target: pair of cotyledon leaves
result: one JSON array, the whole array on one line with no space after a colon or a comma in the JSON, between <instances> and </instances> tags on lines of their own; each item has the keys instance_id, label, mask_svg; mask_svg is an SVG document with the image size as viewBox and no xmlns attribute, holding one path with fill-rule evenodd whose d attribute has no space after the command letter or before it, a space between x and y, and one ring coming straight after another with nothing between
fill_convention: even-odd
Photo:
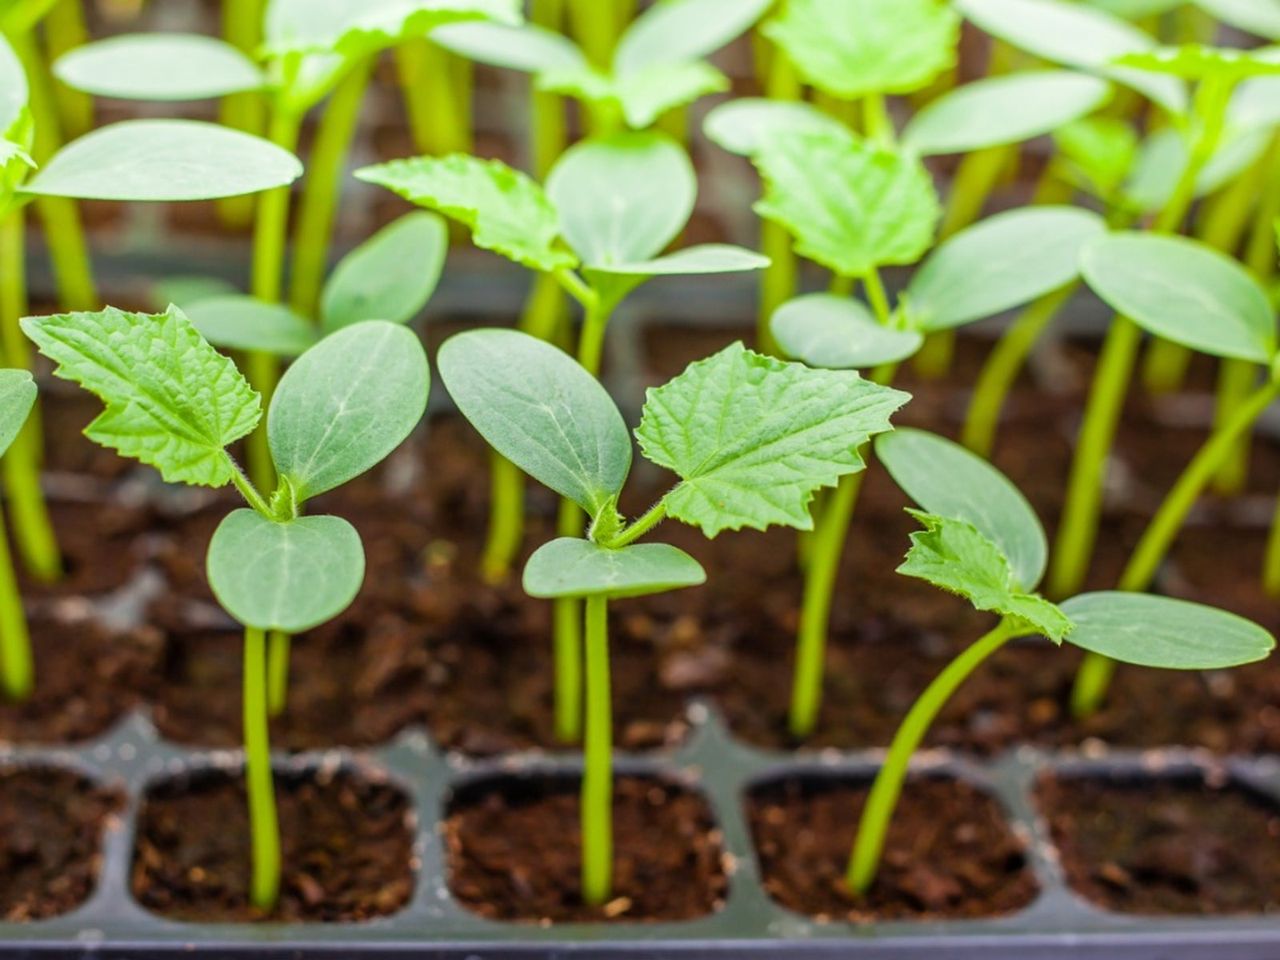
<instances>
[{"instance_id":1,"label":"pair of cotyledon leaves","mask_svg":"<svg viewBox=\"0 0 1280 960\"><path fill-rule=\"evenodd\" d=\"M358 169L356 177L385 187L415 203L460 221L471 230L474 243L539 272L551 272L583 266L589 282L614 303L637 285L656 275L723 273L759 269L769 262L752 251L724 244L703 244L665 255L661 253L688 223L696 197L696 176L686 153L670 137L654 132L630 132L582 142L566 151L551 172L544 189L528 176L500 162L458 154L441 158L421 157Z\"/></svg>"},{"instance_id":2,"label":"pair of cotyledon leaves","mask_svg":"<svg viewBox=\"0 0 1280 960\"><path fill-rule=\"evenodd\" d=\"M969 600L978 609L996 613L1027 634L1041 634L1123 662L1173 669L1219 669L1263 659L1275 645L1267 630L1243 618L1207 606L1146 594L1105 591L1078 595L1057 606L1035 594L1047 563L1047 538L1032 508L1013 484L992 465L949 440L916 429L900 429L875 438L875 454L903 490L921 507L913 512L925 529L911 535L911 547L899 573L923 579Z\"/></svg>"},{"instance_id":3,"label":"pair of cotyledon leaves","mask_svg":"<svg viewBox=\"0 0 1280 960\"><path fill-rule=\"evenodd\" d=\"M692 366L666 385L649 391L636 437L647 459L674 472L681 480L662 500L667 516L699 527L710 538L727 529L762 529L775 524L811 529L809 506L815 491L865 467L858 448L874 435L889 429L889 417L909 399L907 394L869 382L850 371L817 370L759 355L737 343ZM633 441L619 410L601 384L568 355L540 340L515 331L483 330L456 335L444 344L439 355L440 375L457 406L495 450L537 480L581 507L595 522L616 520L616 502L631 469ZM667 544L643 544L613 549L591 541L566 538L549 543L534 555L525 571L525 587L533 596L633 595L701 582L704 573L691 558Z\"/></svg>"},{"instance_id":4,"label":"pair of cotyledon leaves","mask_svg":"<svg viewBox=\"0 0 1280 960\"><path fill-rule=\"evenodd\" d=\"M428 363L418 337L405 327L383 321L367 321L340 329L303 354L286 372L272 396L265 429L284 498L292 505L277 520L244 508L229 515L214 534L208 557L209 582L229 614L248 626L297 632L335 616L352 601L363 579L364 557L358 534L344 519L322 516L291 517L305 501L340 486L376 465L401 443L424 414L429 387ZM84 431L90 439L158 469L166 481L217 487L230 483L237 468L226 448L254 430L262 416L261 399L229 358L217 353L177 307L150 316L118 310L23 318L22 329L56 365L56 375L77 382L103 400L105 409Z\"/></svg>"}]
</instances>

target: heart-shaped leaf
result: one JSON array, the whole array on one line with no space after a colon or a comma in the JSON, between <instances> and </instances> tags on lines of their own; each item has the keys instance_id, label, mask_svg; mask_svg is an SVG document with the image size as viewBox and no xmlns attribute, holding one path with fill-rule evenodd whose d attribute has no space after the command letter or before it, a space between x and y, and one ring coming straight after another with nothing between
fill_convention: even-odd
<instances>
[{"instance_id":1,"label":"heart-shaped leaf","mask_svg":"<svg viewBox=\"0 0 1280 960\"><path fill-rule=\"evenodd\" d=\"M268 411L268 439L273 459L280 476L288 481L299 503L336 487L372 468L399 446L421 420L426 408L430 378L426 355L416 334L403 326L384 321L367 321L348 326L324 338L289 367L276 389Z\"/></svg>"},{"instance_id":2,"label":"heart-shaped leaf","mask_svg":"<svg viewBox=\"0 0 1280 960\"><path fill-rule=\"evenodd\" d=\"M216 599L233 618L247 626L297 633L318 626L345 610L357 595L364 579L365 559L359 535L347 521L333 516L306 516L284 523L271 521L250 509L237 509L225 517L211 538L206 563L208 581Z\"/></svg>"},{"instance_id":3,"label":"heart-shaped leaf","mask_svg":"<svg viewBox=\"0 0 1280 960\"><path fill-rule=\"evenodd\" d=\"M530 596L541 598L601 596L611 598L635 597L703 584L706 578L705 572L697 561L676 547L660 543L632 545L618 549L608 549L587 540L561 537L544 545L530 557L523 574L523 587Z\"/></svg>"},{"instance_id":4,"label":"heart-shaped leaf","mask_svg":"<svg viewBox=\"0 0 1280 960\"><path fill-rule=\"evenodd\" d=\"M206 340L220 348L257 351L279 356L297 356L315 344L319 336L316 326L284 305L268 303L247 295L229 295L201 298L189 303L184 312Z\"/></svg>"},{"instance_id":5,"label":"heart-shaped leaf","mask_svg":"<svg viewBox=\"0 0 1280 960\"><path fill-rule=\"evenodd\" d=\"M779 346L786 355L812 366L834 369L861 369L903 360L915 354L923 343L923 336L915 331L897 329L880 324L865 305L854 299L826 294L812 294L795 298L782 305L771 317L771 330Z\"/></svg>"},{"instance_id":6,"label":"heart-shaped leaf","mask_svg":"<svg viewBox=\"0 0 1280 960\"><path fill-rule=\"evenodd\" d=\"M177 33L147 33L117 36L77 47L57 60L53 70L59 80L71 87L98 96L132 100L175 101L196 100L261 89L266 83L264 74L252 60L231 44L205 35Z\"/></svg>"},{"instance_id":7,"label":"heart-shaped leaf","mask_svg":"<svg viewBox=\"0 0 1280 960\"><path fill-rule=\"evenodd\" d=\"M28 418L37 396L37 388L31 375L27 370L0 369L0 456L5 453L21 431Z\"/></svg>"},{"instance_id":8,"label":"heart-shaped leaf","mask_svg":"<svg viewBox=\"0 0 1280 960\"><path fill-rule=\"evenodd\" d=\"M806 102L777 101L760 98L735 98L717 106L708 113L703 123L703 130L708 139L727 151L740 156L752 156L772 142L796 135L814 133L845 137L852 143L852 133L831 115Z\"/></svg>"}]
</instances>

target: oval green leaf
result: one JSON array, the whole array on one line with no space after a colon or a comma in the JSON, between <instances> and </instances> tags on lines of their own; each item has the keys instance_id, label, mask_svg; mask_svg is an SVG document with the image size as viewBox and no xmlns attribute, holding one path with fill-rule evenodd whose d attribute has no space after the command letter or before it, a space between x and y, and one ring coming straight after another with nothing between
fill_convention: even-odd
<instances>
[{"instance_id":1,"label":"oval green leaf","mask_svg":"<svg viewBox=\"0 0 1280 960\"><path fill-rule=\"evenodd\" d=\"M813 294L795 298L782 305L771 317L771 330L784 354L812 366L833 369L859 369L903 360L915 354L924 338L919 332L891 328L878 323L868 308L858 300L826 294Z\"/></svg>"},{"instance_id":2,"label":"oval green leaf","mask_svg":"<svg viewBox=\"0 0 1280 960\"><path fill-rule=\"evenodd\" d=\"M1143 212L1157 212L1166 205L1185 169L1189 156L1186 143L1178 130L1167 128L1156 131L1144 140L1133 169L1124 186L1124 197L1127 204ZM1241 173L1259 157L1270 141L1270 130L1253 125L1226 131L1222 142L1200 172L1196 185L1196 196L1203 196L1213 192Z\"/></svg>"},{"instance_id":3,"label":"oval green leaf","mask_svg":"<svg viewBox=\"0 0 1280 960\"><path fill-rule=\"evenodd\" d=\"M0 456L5 453L21 431L28 418L37 396L37 389L31 374L27 370L7 369L0 369Z\"/></svg>"},{"instance_id":4,"label":"oval green leaf","mask_svg":"<svg viewBox=\"0 0 1280 960\"><path fill-rule=\"evenodd\" d=\"M319 337L316 326L284 305L268 303L247 295L235 294L197 299L186 306L184 312L206 340L220 348L259 351L279 356L297 356L313 346Z\"/></svg>"},{"instance_id":5,"label":"oval green leaf","mask_svg":"<svg viewBox=\"0 0 1280 960\"><path fill-rule=\"evenodd\" d=\"M1021 492L995 467L958 444L934 434L908 427L877 437L874 451L899 486L929 514L966 521L1001 550L1021 591L1034 591L1043 576L1047 558L1047 538L1037 515Z\"/></svg>"},{"instance_id":6,"label":"oval green leaf","mask_svg":"<svg viewBox=\"0 0 1280 960\"><path fill-rule=\"evenodd\" d=\"M1214 17L1237 28L1274 41L1280 41L1280 0L1194 0L1195 4Z\"/></svg>"},{"instance_id":7,"label":"oval green leaf","mask_svg":"<svg viewBox=\"0 0 1280 960\"><path fill-rule=\"evenodd\" d=\"M703 584L706 579L705 571L695 559L674 546L658 543L633 545L617 549L608 549L587 540L572 538L559 538L542 546L530 557L523 574L523 587L530 596L540 598L603 596L610 598L634 597Z\"/></svg>"},{"instance_id":8,"label":"oval green leaf","mask_svg":"<svg viewBox=\"0 0 1280 960\"><path fill-rule=\"evenodd\" d=\"M476 21L445 25L431 32L431 40L445 49L480 63L535 74L556 70L585 69L589 63L579 47L562 34L531 23L515 26L489 21Z\"/></svg>"},{"instance_id":9,"label":"oval green leaf","mask_svg":"<svg viewBox=\"0 0 1280 960\"><path fill-rule=\"evenodd\" d=\"M442 272L448 248L448 227L442 217L426 212L416 212L405 215L385 227L341 259L325 285L321 302L321 315L324 328L331 331L365 320L384 320L396 323L408 323L421 311L435 290Z\"/></svg>"},{"instance_id":10,"label":"oval green leaf","mask_svg":"<svg viewBox=\"0 0 1280 960\"><path fill-rule=\"evenodd\" d=\"M346 520L329 516L300 517L287 523L274 522L249 509L237 509L224 518L211 538L206 563L208 581L216 599L233 618L247 626L297 633L318 626L345 610L357 595L364 579L365 559L359 535Z\"/></svg>"},{"instance_id":11,"label":"oval green leaf","mask_svg":"<svg viewBox=\"0 0 1280 960\"><path fill-rule=\"evenodd\" d=\"M614 501L629 474L632 454L631 439L620 412L603 386L566 353L545 342L514 330L486 329L457 334L442 345L437 360L442 381L461 412L497 452L535 479L579 505L593 518Z\"/></svg>"},{"instance_id":12,"label":"oval green leaf","mask_svg":"<svg viewBox=\"0 0 1280 960\"><path fill-rule=\"evenodd\" d=\"M1249 620L1212 607L1186 601L1140 593L1098 592L1079 595L1064 602L1060 607L1076 625L1066 640L1076 646L1121 662L1168 669L1203 670L1224 669L1265 659L1276 645L1271 633Z\"/></svg>"},{"instance_id":13,"label":"oval green leaf","mask_svg":"<svg viewBox=\"0 0 1280 960\"><path fill-rule=\"evenodd\" d=\"M294 155L258 137L209 123L183 120L134 120L112 124L89 133L61 149L22 189L24 193L85 199L129 201L191 201L247 194L290 184L302 174L302 166Z\"/></svg>"},{"instance_id":14,"label":"oval green leaf","mask_svg":"<svg viewBox=\"0 0 1280 960\"><path fill-rule=\"evenodd\" d=\"M70 87L98 96L132 100L173 101L196 100L261 89L266 79L254 62L229 43L204 35L177 33L147 33L118 36L80 46L58 59L54 66L56 77Z\"/></svg>"},{"instance_id":15,"label":"oval green leaf","mask_svg":"<svg viewBox=\"0 0 1280 960\"><path fill-rule=\"evenodd\" d=\"M703 130L708 139L728 152L741 156L751 156L776 139L809 133L845 135L851 143L854 139L850 130L829 114L808 103L772 100L761 98L737 98L714 107L704 119Z\"/></svg>"},{"instance_id":16,"label":"oval green leaf","mask_svg":"<svg viewBox=\"0 0 1280 960\"><path fill-rule=\"evenodd\" d=\"M772 4L774 0L665 0L652 6L634 21L621 38L614 53L613 70L620 75L632 73L651 67L699 60L717 51L748 30Z\"/></svg>"},{"instance_id":17,"label":"oval green leaf","mask_svg":"<svg viewBox=\"0 0 1280 960\"><path fill-rule=\"evenodd\" d=\"M961 86L932 102L913 117L903 132L903 144L923 155L959 153L1000 145L1013 144L1049 133L1061 126L1093 112L1110 97L1111 85L1103 79L1067 70L1044 70L1018 73L981 80Z\"/></svg>"},{"instance_id":18,"label":"oval green leaf","mask_svg":"<svg viewBox=\"0 0 1280 960\"><path fill-rule=\"evenodd\" d=\"M291 483L295 497L301 502L338 486L372 468L399 446L421 420L428 398L430 376L425 352L417 335L405 327L384 321L367 321L337 330L301 356L282 377L270 404L267 421L269 446L278 472Z\"/></svg>"},{"instance_id":19,"label":"oval green leaf","mask_svg":"<svg viewBox=\"0 0 1280 960\"><path fill-rule=\"evenodd\" d=\"M751 271L764 269L770 265L770 259L745 248L724 244L702 244L676 251L670 254L645 261L616 264L601 268L593 268L593 272L601 273L650 277L669 275L699 275Z\"/></svg>"},{"instance_id":20,"label":"oval green leaf","mask_svg":"<svg viewBox=\"0 0 1280 960\"><path fill-rule=\"evenodd\" d=\"M1184 238L1136 232L1122 232L1101 237L1085 245L1082 255L1082 271L1091 288L1109 305L1155 335L1211 355L1269 364L1277 351L1276 323L1266 291L1233 259L1200 242Z\"/></svg>"},{"instance_id":21,"label":"oval green leaf","mask_svg":"<svg viewBox=\"0 0 1280 960\"><path fill-rule=\"evenodd\" d=\"M1075 279L1079 274L1080 253L1085 243L1106 233L1106 223L1096 214L1079 208L1046 206L1022 208L998 214L958 233L937 248L911 278L904 297L914 325L927 332L950 328L991 316L1030 301Z\"/></svg>"},{"instance_id":22,"label":"oval green leaf","mask_svg":"<svg viewBox=\"0 0 1280 960\"><path fill-rule=\"evenodd\" d=\"M14 125L28 104L29 90L25 70L9 42L4 36L0 34L0 134L7 133Z\"/></svg>"}]
</instances>

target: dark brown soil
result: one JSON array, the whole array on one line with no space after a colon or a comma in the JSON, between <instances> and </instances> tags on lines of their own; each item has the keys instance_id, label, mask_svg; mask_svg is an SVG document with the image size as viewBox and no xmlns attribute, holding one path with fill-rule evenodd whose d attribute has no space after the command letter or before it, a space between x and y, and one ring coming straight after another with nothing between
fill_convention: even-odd
<instances>
[{"instance_id":1,"label":"dark brown soil","mask_svg":"<svg viewBox=\"0 0 1280 960\"><path fill-rule=\"evenodd\" d=\"M1037 895L1037 885L1027 864L1022 843L1015 837L994 800L965 782L937 779L917 779L907 783L890 829L877 879L864 898L854 896L843 881L868 785L826 780L787 780L758 787L748 796L747 811L766 890L783 906L821 920L865 921L902 918L921 919L980 917L1011 913L1026 907Z\"/></svg>"},{"instance_id":2,"label":"dark brown soil","mask_svg":"<svg viewBox=\"0 0 1280 960\"><path fill-rule=\"evenodd\" d=\"M117 478L135 468L135 462L119 456L116 452L91 441L83 435L83 429L104 410L102 402L88 392L68 384L54 382L42 385L40 405L45 441L45 469L52 471L84 474L103 479Z\"/></svg>"},{"instance_id":3,"label":"dark brown soil","mask_svg":"<svg viewBox=\"0 0 1280 960\"><path fill-rule=\"evenodd\" d=\"M1112 782L1089 779L1048 779L1040 784L1039 798L1051 826L1070 885L1088 899L1110 910L1142 914L1206 914L1271 913L1280 910L1280 861L1273 852L1280 839L1280 808L1239 787L1212 787L1195 780L1139 780Z\"/></svg>"},{"instance_id":4,"label":"dark brown soil","mask_svg":"<svg viewBox=\"0 0 1280 960\"><path fill-rule=\"evenodd\" d=\"M83 903L95 889L100 870L102 833L110 815L121 807L122 799L117 792L97 787L75 772L51 768L34 767L0 771L0 919L10 922L37 920L68 912Z\"/></svg>"},{"instance_id":5,"label":"dark brown soil","mask_svg":"<svg viewBox=\"0 0 1280 960\"><path fill-rule=\"evenodd\" d=\"M0 701L0 743L63 743L87 740L105 731L136 703L145 685L144 679L160 649L160 638L154 630L142 629L125 633L113 633L89 620L70 622L35 620L30 625L36 680L34 692L25 702L15 704Z\"/></svg>"},{"instance_id":6,"label":"dark brown soil","mask_svg":"<svg viewBox=\"0 0 1280 960\"><path fill-rule=\"evenodd\" d=\"M214 774L164 783L150 791L139 815L131 883L133 894L144 907L174 919L195 922L227 922L268 919L285 922L355 922L395 913L408 901L413 889L411 806L406 796L395 787L350 773L322 771L311 775L276 777L283 871L279 903L268 916L249 906L250 844L243 778Z\"/></svg>"},{"instance_id":7,"label":"dark brown soil","mask_svg":"<svg viewBox=\"0 0 1280 960\"><path fill-rule=\"evenodd\" d=\"M727 889L720 837L704 799L685 788L651 779L623 777L615 781L613 816L615 850L612 898L601 907L589 907L580 900L580 835L578 782L572 779L547 777L534 779L505 779L477 784L454 796L444 825L450 891L465 907L488 918L540 923L601 921L634 922L687 920L710 913L722 905Z\"/></svg>"},{"instance_id":8,"label":"dark brown soil","mask_svg":"<svg viewBox=\"0 0 1280 960\"><path fill-rule=\"evenodd\" d=\"M62 555L63 577L51 583L35 581L23 571L15 549L15 558L22 590L27 596L48 597L80 596L107 593L120 587L133 576L144 559L144 538L151 520L146 509L111 501L74 502L68 501L50 501L48 505L50 517Z\"/></svg>"}]
</instances>

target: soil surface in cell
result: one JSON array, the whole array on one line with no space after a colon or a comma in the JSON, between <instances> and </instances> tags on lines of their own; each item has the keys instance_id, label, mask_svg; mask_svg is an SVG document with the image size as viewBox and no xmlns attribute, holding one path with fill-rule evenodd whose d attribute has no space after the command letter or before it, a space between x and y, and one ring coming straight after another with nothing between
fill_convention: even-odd
<instances>
[{"instance_id":1,"label":"soil surface in cell","mask_svg":"<svg viewBox=\"0 0 1280 960\"><path fill-rule=\"evenodd\" d=\"M191 922L225 922L268 919L280 922L355 922L392 914L404 906L413 891L411 806L407 797L397 788L343 772L277 776L276 785L283 871L278 904L268 914L249 905L250 838L243 778L214 774L167 782L149 792L140 814L131 875L132 893L144 907L171 918Z\"/></svg>"},{"instance_id":2,"label":"soil surface in cell","mask_svg":"<svg viewBox=\"0 0 1280 960\"><path fill-rule=\"evenodd\" d=\"M578 782L567 778L513 779L475 785L453 798L445 823L449 888L465 907L488 918L538 923L614 921L626 923L687 920L710 913L722 905L727 889L720 836L705 800L691 790L650 779L623 777L616 779L613 808L614 844L613 891L603 906L586 906L580 895L581 854Z\"/></svg>"},{"instance_id":3,"label":"soil surface in cell","mask_svg":"<svg viewBox=\"0 0 1280 960\"><path fill-rule=\"evenodd\" d=\"M907 783L890 828L876 881L863 898L851 893L844 880L856 828L870 785L813 780L787 780L758 787L748 798L747 812L766 890L778 902L791 910L826 921L854 921L988 917L1015 912L1033 901L1038 891L1021 842L1014 836L995 801L969 784L952 780L917 779Z\"/></svg>"},{"instance_id":4,"label":"soil surface in cell","mask_svg":"<svg viewBox=\"0 0 1280 960\"><path fill-rule=\"evenodd\" d=\"M1234 914L1280 911L1280 861L1273 852L1280 841L1280 808L1243 789L1232 787L1215 789L1197 781L1111 781L1059 778L1043 781L1038 798L1051 826L1070 885L1090 900L1112 911L1142 914Z\"/></svg>"},{"instance_id":5,"label":"soil surface in cell","mask_svg":"<svg viewBox=\"0 0 1280 960\"><path fill-rule=\"evenodd\" d=\"M68 912L83 903L95 889L101 865L102 835L110 815L120 807L123 799L114 791L98 787L72 771L36 767L0 771L0 919L11 922L37 920Z\"/></svg>"}]
</instances>

